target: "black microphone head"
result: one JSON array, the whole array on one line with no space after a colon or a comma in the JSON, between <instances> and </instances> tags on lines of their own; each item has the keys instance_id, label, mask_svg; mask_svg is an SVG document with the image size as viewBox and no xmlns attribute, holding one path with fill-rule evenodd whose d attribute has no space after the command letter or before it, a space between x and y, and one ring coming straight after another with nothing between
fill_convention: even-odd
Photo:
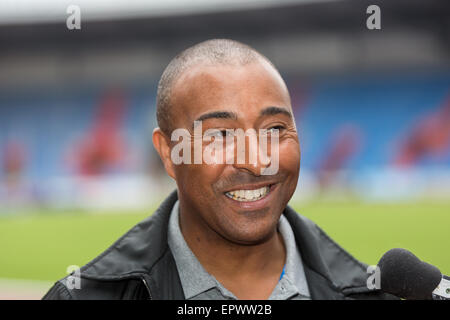
<instances>
[{"instance_id":1,"label":"black microphone head","mask_svg":"<svg viewBox=\"0 0 450 320\"><path fill-rule=\"evenodd\" d=\"M409 251L404 249L396 248L390 250L383 255L378 264L380 271L380 282L381 290L399 297L406 299L425 300L432 299L432 292L439 284L442 278L440 270L434 266L420 260L413 254Z\"/></svg>"}]
</instances>

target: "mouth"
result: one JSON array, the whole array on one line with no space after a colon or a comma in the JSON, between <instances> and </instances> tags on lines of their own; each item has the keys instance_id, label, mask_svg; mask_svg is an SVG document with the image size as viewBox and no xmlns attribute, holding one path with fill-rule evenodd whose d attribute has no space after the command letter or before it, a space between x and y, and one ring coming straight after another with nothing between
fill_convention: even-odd
<instances>
[{"instance_id":1,"label":"mouth","mask_svg":"<svg viewBox=\"0 0 450 320\"><path fill-rule=\"evenodd\" d=\"M232 190L230 190L224 193L226 197L233 201L235 203L239 203L243 205L254 203L258 203L263 202L267 199L279 183L270 183L251 185L247 185L239 186Z\"/></svg>"},{"instance_id":2,"label":"mouth","mask_svg":"<svg viewBox=\"0 0 450 320\"><path fill-rule=\"evenodd\" d=\"M263 198L270 192L270 187L273 185L268 185L260 188L252 189L241 189L229 191L225 193L226 196L231 199L241 202L251 202L259 200Z\"/></svg>"}]
</instances>

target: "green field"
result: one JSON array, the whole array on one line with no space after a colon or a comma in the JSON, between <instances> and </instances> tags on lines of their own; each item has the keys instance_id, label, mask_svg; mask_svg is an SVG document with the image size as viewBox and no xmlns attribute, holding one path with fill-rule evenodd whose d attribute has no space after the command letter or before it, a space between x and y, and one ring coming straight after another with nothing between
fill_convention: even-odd
<instances>
[{"instance_id":1,"label":"green field","mask_svg":"<svg viewBox=\"0 0 450 320\"><path fill-rule=\"evenodd\" d=\"M123 214L111 213L91 214L78 212L58 214L47 212L35 212L16 216L0 217L0 278L30 279L54 281L65 276L68 265L83 265L107 248L111 243L135 224L146 217L147 213L139 212ZM450 252L448 248L450 241L450 203L382 204L371 204L356 202L316 202L303 205L293 205L297 210L314 221L332 237L358 259L370 264L376 264L383 253L392 247L401 247L411 250L420 258L439 267L442 273L450 274Z\"/></svg>"}]
</instances>

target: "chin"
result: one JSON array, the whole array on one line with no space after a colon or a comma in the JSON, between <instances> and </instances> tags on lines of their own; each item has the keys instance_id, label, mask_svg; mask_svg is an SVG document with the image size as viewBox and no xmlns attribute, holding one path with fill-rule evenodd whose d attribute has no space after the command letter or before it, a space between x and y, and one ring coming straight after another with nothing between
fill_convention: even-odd
<instances>
[{"instance_id":1,"label":"chin","mask_svg":"<svg viewBox=\"0 0 450 320\"><path fill-rule=\"evenodd\" d=\"M241 213L237 222L234 218L232 223L227 223L225 228L223 230L222 235L230 241L236 243L247 245L256 245L267 241L276 232L279 219L279 215L273 216L268 209L268 211L264 213L258 212L246 213L243 217Z\"/></svg>"}]
</instances>

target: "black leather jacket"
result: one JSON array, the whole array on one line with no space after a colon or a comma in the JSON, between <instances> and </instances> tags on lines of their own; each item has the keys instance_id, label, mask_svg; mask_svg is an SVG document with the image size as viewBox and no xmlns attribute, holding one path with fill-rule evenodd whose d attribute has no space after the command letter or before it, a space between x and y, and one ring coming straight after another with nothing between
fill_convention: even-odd
<instances>
[{"instance_id":1,"label":"black leather jacket","mask_svg":"<svg viewBox=\"0 0 450 320\"><path fill-rule=\"evenodd\" d=\"M169 216L173 206L177 199L177 192L173 191L164 201L153 215L145 219L130 230L105 251L80 269L80 288L69 289L66 277L57 282L42 299L185 299L174 259L168 245L167 237ZM396 297L376 291L367 289L366 282L368 275L365 270L367 266L354 258L327 236L321 229L308 219L298 214L288 206L283 213L290 223L294 233L302 258L306 277L312 299L391 299Z\"/></svg>"}]
</instances>

